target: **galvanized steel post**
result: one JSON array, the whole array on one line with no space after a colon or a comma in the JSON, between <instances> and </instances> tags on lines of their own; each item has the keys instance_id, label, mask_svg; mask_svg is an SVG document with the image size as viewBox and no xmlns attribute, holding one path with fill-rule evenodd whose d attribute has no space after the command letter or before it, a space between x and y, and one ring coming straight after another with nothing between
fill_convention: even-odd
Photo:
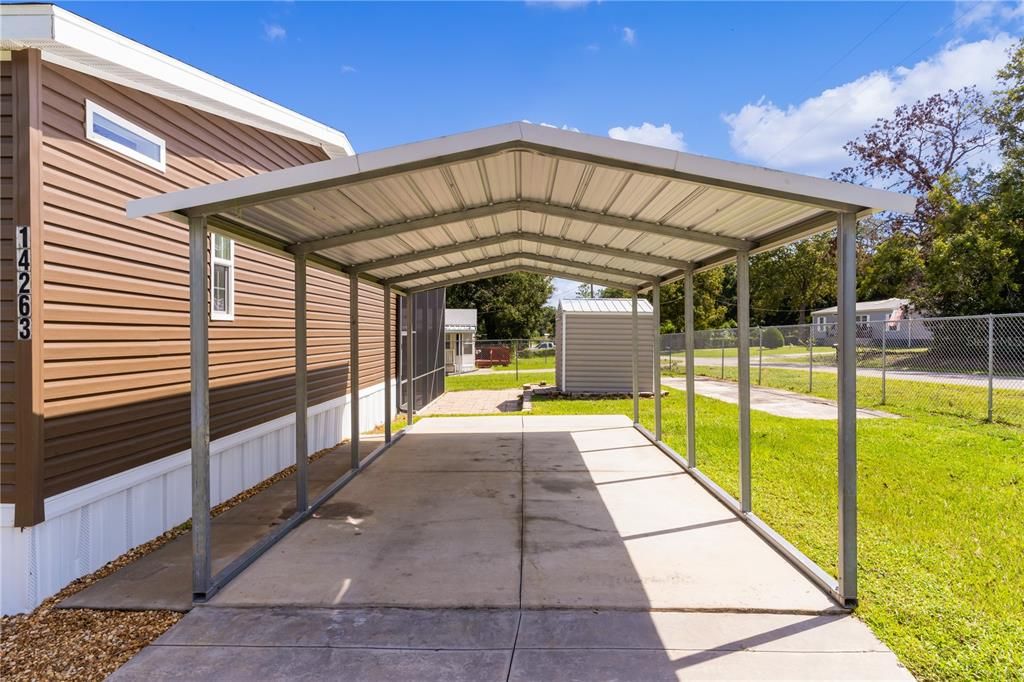
<instances>
[{"instance_id":1,"label":"galvanized steel post","mask_svg":"<svg viewBox=\"0 0 1024 682\"><path fill-rule=\"evenodd\" d=\"M631 312L632 316L632 382L633 404L633 418L634 424L639 424L639 337L638 314L638 294L635 287L632 292L631 302L632 306Z\"/></svg>"},{"instance_id":2,"label":"galvanized steel post","mask_svg":"<svg viewBox=\"0 0 1024 682\"><path fill-rule=\"evenodd\" d=\"M407 383L406 394L407 428L411 427L413 423L414 411L414 398L415 394L413 389L414 383L414 346L413 323L414 312L413 309L413 295L407 292L406 299L406 367Z\"/></svg>"},{"instance_id":3,"label":"galvanized steel post","mask_svg":"<svg viewBox=\"0 0 1024 682\"><path fill-rule=\"evenodd\" d=\"M749 354L749 313L750 309L749 290L749 253L745 251L737 251L736 258L737 297L737 360L738 382L739 424L739 453L740 499L741 511L748 512L752 511L751 488L750 433L750 377Z\"/></svg>"},{"instance_id":4,"label":"galvanized steel post","mask_svg":"<svg viewBox=\"0 0 1024 682\"><path fill-rule=\"evenodd\" d=\"M308 391L307 346L307 289L306 254L297 252L294 257L294 285L293 289L294 303L295 346L295 451L296 473L295 477L296 509L300 513L308 508L308 444L307 423Z\"/></svg>"},{"instance_id":5,"label":"galvanized steel post","mask_svg":"<svg viewBox=\"0 0 1024 682\"><path fill-rule=\"evenodd\" d=\"M987 418L990 423L993 419L993 400L994 394L993 390L994 378L994 316L990 313L988 316L988 401Z\"/></svg>"},{"instance_id":6,"label":"galvanized steel post","mask_svg":"<svg viewBox=\"0 0 1024 682\"><path fill-rule=\"evenodd\" d=\"M207 220L205 216L189 217L189 254L191 430L192 506L192 545L193 559L192 570L193 600L205 600L211 586L211 543L209 429L208 284L207 280L208 240Z\"/></svg>"},{"instance_id":7,"label":"galvanized steel post","mask_svg":"<svg viewBox=\"0 0 1024 682\"><path fill-rule=\"evenodd\" d=\"M384 369L383 375L385 412L384 419L384 439L386 443L390 443L392 439L392 428L391 424L394 413L392 406L392 390L391 383L392 379L391 354L392 335L391 322L391 314L392 298L390 285L385 284L383 288L384 310L384 349L383 353Z\"/></svg>"},{"instance_id":8,"label":"galvanized steel post","mask_svg":"<svg viewBox=\"0 0 1024 682\"><path fill-rule=\"evenodd\" d=\"M660 280L656 280L652 283L653 329L654 354L653 361L654 418L655 436L656 440L662 440L662 408L661 383L660 301Z\"/></svg>"},{"instance_id":9,"label":"galvanized steel post","mask_svg":"<svg viewBox=\"0 0 1024 682\"><path fill-rule=\"evenodd\" d=\"M357 273L352 272L350 276L349 296L350 322L350 384L351 448L350 453L352 470L358 469L360 465L359 447L360 443L360 433L359 392L360 388L359 357L359 306L358 302L359 294L359 283Z\"/></svg>"},{"instance_id":10,"label":"galvanized steel post","mask_svg":"<svg viewBox=\"0 0 1024 682\"><path fill-rule=\"evenodd\" d=\"M758 326L758 378L757 382L759 386L762 384L763 351L763 327Z\"/></svg>"},{"instance_id":11,"label":"galvanized steel post","mask_svg":"<svg viewBox=\"0 0 1024 682\"><path fill-rule=\"evenodd\" d=\"M838 465L839 539L838 582L840 596L849 605L857 601L857 518L856 363L856 213L841 213L838 217L838 302L837 310L838 328Z\"/></svg>"},{"instance_id":12,"label":"galvanized steel post","mask_svg":"<svg viewBox=\"0 0 1024 682\"><path fill-rule=\"evenodd\" d=\"M686 450L688 466L693 467L697 466L695 439L695 373L694 350L694 303L693 299L694 277L693 268L688 268L685 273L684 288L685 347L686 385Z\"/></svg>"},{"instance_id":13,"label":"galvanized steel post","mask_svg":"<svg viewBox=\"0 0 1024 682\"><path fill-rule=\"evenodd\" d=\"M881 360L882 364L881 371L881 404L885 405L887 396L886 393L886 341L888 322L883 322L881 336Z\"/></svg>"}]
</instances>

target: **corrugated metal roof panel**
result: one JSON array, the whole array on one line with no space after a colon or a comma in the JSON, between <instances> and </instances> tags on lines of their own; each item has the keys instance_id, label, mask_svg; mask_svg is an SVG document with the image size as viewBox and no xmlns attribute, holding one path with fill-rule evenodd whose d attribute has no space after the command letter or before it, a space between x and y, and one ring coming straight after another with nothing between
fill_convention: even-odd
<instances>
[{"instance_id":1,"label":"corrugated metal roof panel","mask_svg":"<svg viewBox=\"0 0 1024 682\"><path fill-rule=\"evenodd\" d=\"M451 266L465 262L469 272L497 271L534 253L545 257L544 269L569 278L579 275L618 282L627 287L645 286L655 278L676 279L689 267L704 269L732 260L737 250L764 250L829 228L838 211L904 210L913 200L892 193L526 124L509 124L165 195L130 203L131 216L155 212L203 213L215 217L217 229L260 235L301 251L314 252L377 279L421 273L413 282L437 285L466 274L451 272ZM525 241L507 241L497 249L479 249L469 242L519 231L564 241L564 247ZM472 266L473 259L493 258L498 253L508 255L510 261ZM439 258L429 251L447 247L451 253ZM430 269L445 268L444 276L432 276ZM388 259L402 259L400 268L388 264ZM662 259L652 265L650 255ZM455 255L464 244L466 253Z\"/></svg>"},{"instance_id":2,"label":"corrugated metal roof panel","mask_svg":"<svg viewBox=\"0 0 1024 682\"><path fill-rule=\"evenodd\" d=\"M587 299L562 299L559 306L565 313L597 313L601 314L616 313L632 314L632 299L598 298ZM639 314L653 314L653 305L645 299L639 298L637 308Z\"/></svg>"}]
</instances>

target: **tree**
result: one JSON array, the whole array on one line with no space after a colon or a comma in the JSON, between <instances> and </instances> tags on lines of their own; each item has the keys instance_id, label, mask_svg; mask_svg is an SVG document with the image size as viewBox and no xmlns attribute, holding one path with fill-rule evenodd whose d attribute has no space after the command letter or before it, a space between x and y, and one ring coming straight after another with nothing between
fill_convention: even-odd
<instances>
[{"instance_id":1,"label":"tree","mask_svg":"<svg viewBox=\"0 0 1024 682\"><path fill-rule=\"evenodd\" d=\"M698 273L694 276L694 329L699 330L728 326L727 321L728 306L722 303L724 295L723 291L727 275L725 268L716 268L709 271ZM681 332L685 330L685 307L684 290L685 286L683 282L675 282L661 286L661 310L662 328L664 333Z\"/></svg>"},{"instance_id":2,"label":"tree","mask_svg":"<svg viewBox=\"0 0 1024 682\"><path fill-rule=\"evenodd\" d=\"M996 74L1001 86L994 92L995 98L993 103L986 112L986 120L995 128L1004 162L1004 166L1024 167L1024 38L1011 50L1009 62Z\"/></svg>"},{"instance_id":3,"label":"tree","mask_svg":"<svg viewBox=\"0 0 1024 682\"><path fill-rule=\"evenodd\" d=\"M513 273L471 282L458 284L448 288L446 294L446 306L451 307L476 308L478 312L478 331L481 337L494 339L525 338L539 335L545 320L543 308L553 292L552 278L532 273Z\"/></svg>"},{"instance_id":4,"label":"tree","mask_svg":"<svg viewBox=\"0 0 1024 682\"><path fill-rule=\"evenodd\" d=\"M933 191L930 200L942 211L933 224L935 233L930 256L925 262L925 284L915 297L915 305L934 315L965 315L983 313L1019 312L1024 310L1024 185L1018 180L1009 181L1000 173L991 194L983 200L967 203L958 201L953 178L947 178Z\"/></svg>"},{"instance_id":5,"label":"tree","mask_svg":"<svg viewBox=\"0 0 1024 682\"><path fill-rule=\"evenodd\" d=\"M866 301L890 298L903 298L920 286L924 275L924 264L918 244L914 238L904 233L895 233L875 246L872 252L861 254L857 284L858 300Z\"/></svg>"},{"instance_id":6,"label":"tree","mask_svg":"<svg viewBox=\"0 0 1024 682\"><path fill-rule=\"evenodd\" d=\"M632 293L623 289L608 287L604 287L598 297L607 299L616 298L631 298Z\"/></svg>"},{"instance_id":7,"label":"tree","mask_svg":"<svg viewBox=\"0 0 1024 682\"><path fill-rule=\"evenodd\" d=\"M986 112L984 95L974 86L935 94L911 105L899 105L890 118L880 119L859 138L847 143L843 148L854 158L854 164L833 175L835 179L871 184L880 184L888 189L918 196L918 206L913 216L891 215L885 221L886 235L906 231L925 245L931 240L929 228L937 210L927 198L942 176L955 175L968 178L980 170L967 165L971 157L993 144L995 138ZM963 182L956 185L961 200L967 200L977 187L973 182Z\"/></svg>"},{"instance_id":8,"label":"tree","mask_svg":"<svg viewBox=\"0 0 1024 682\"><path fill-rule=\"evenodd\" d=\"M751 259L751 295L752 307L763 313L783 311L784 315L764 315L762 319L780 322L792 322L791 311L795 311L798 324L805 324L809 311L820 305L834 299L836 284L836 263L834 234L822 234L757 255Z\"/></svg>"},{"instance_id":9,"label":"tree","mask_svg":"<svg viewBox=\"0 0 1024 682\"><path fill-rule=\"evenodd\" d=\"M577 288L576 294L577 298L587 299L599 297L595 295L595 285L586 283L580 283Z\"/></svg>"}]
</instances>

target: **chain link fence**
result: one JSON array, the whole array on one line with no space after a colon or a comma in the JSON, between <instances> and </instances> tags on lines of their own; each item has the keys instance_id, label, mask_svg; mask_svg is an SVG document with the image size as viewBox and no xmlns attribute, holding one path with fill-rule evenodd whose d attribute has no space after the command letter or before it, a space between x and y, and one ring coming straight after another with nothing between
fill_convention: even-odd
<instances>
[{"instance_id":1,"label":"chain link fence","mask_svg":"<svg viewBox=\"0 0 1024 682\"><path fill-rule=\"evenodd\" d=\"M857 348L858 407L873 408L896 407L1024 426L1024 313L1013 314L913 319L873 319L867 315L858 315L856 336ZM837 382L837 324L829 320L807 324L751 328L750 340L751 382L756 385L795 391L835 399ZM737 380L737 334L735 328L695 331L695 365L697 374L717 379ZM682 333L661 335L661 363L666 373L685 374L685 337Z\"/></svg>"},{"instance_id":2,"label":"chain link fence","mask_svg":"<svg viewBox=\"0 0 1024 682\"><path fill-rule=\"evenodd\" d=\"M516 372L518 377L521 373L524 378L535 373L549 372L555 370L555 343L549 338L533 338L531 339L476 339L475 344L473 369L486 369L497 372Z\"/></svg>"}]
</instances>

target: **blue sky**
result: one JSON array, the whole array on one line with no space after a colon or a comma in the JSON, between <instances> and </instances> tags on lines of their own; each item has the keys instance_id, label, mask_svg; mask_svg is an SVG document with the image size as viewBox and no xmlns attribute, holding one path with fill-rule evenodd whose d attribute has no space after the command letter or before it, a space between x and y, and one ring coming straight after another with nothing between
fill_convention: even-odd
<instances>
[{"instance_id":1,"label":"blue sky","mask_svg":"<svg viewBox=\"0 0 1024 682\"><path fill-rule=\"evenodd\" d=\"M390 3L62 3L67 8L109 28L346 132L358 152L509 121L528 120L823 176L845 164L841 145L899 104L913 102L936 91L975 82L988 90L1013 38L1024 34L1024 1L1007 2L711 3ZM560 295L576 286L560 283Z\"/></svg>"}]
</instances>

